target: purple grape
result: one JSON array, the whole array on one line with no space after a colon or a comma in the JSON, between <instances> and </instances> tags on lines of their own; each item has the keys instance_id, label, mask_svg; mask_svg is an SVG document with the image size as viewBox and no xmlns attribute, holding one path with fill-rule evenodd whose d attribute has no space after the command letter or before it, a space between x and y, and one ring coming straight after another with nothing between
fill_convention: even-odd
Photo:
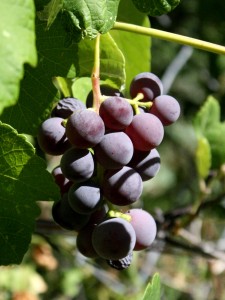
<instances>
[{"instance_id":1,"label":"purple grape","mask_svg":"<svg viewBox=\"0 0 225 300\"><path fill-rule=\"evenodd\" d=\"M60 163L61 170L65 177L72 181L79 182L81 182L87 180L92 177L94 170L94 162L93 157L89 150L87 149L83 149L71 148L68 150L62 155Z\"/></svg>"},{"instance_id":2,"label":"purple grape","mask_svg":"<svg viewBox=\"0 0 225 300\"><path fill-rule=\"evenodd\" d=\"M161 122L157 117L152 114L148 113L140 113L142 114L135 115L131 124L126 128L125 133L129 136L132 141L134 148L134 149L142 151L148 151L158 146L161 142L163 138L164 134L164 128Z\"/></svg>"},{"instance_id":3,"label":"purple grape","mask_svg":"<svg viewBox=\"0 0 225 300\"><path fill-rule=\"evenodd\" d=\"M129 137L123 132L112 132L114 133L109 133L105 135L101 141L94 149L95 156L98 162L106 169L117 169L122 167L129 163L132 157L133 153L133 145Z\"/></svg>"},{"instance_id":4,"label":"purple grape","mask_svg":"<svg viewBox=\"0 0 225 300\"><path fill-rule=\"evenodd\" d=\"M70 189L68 195L69 204L75 212L83 214L89 214L93 212L99 208L102 203L102 194L98 185L91 181L86 181L83 183L75 183Z\"/></svg>"},{"instance_id":5,"label":"purple grape","mask_svg":"<svg viewBox=\"0 0 225 300\"><path fill-rule=\"evenodd\" d=\"M154 177L158 172L160 168L160 156L157 150L153 149L149 151L134 151L133 157L132 158L128 165L129 166L131 167L139 173L142 179L142 181L146 181Z\"/></svg>"},{"instance_id":6,"label":"purple grape","mask_svg":"<svg viewBox=\"0 0 225 300\"><path fill-rule=\"evenodd\" d=\"M92 147L96 145L101 141L103 137L105 132L105 128L104 123L100 116L96 112L86 109L84 110L76 110L68 119L66 126L66 134L68 138L72 145L78 148L88 148Z\"/></svg>"},{"instance_id":7,"label":"purple grape","mask_svg":"<svg viewBox=\"0 0 225 300\"><path fill-rule=\"evenodd\" d=\"M106 260L106 261L110 267L111 267L118 270L122 270L127 269L130 265L132 261L133 253L134 252L130 252L127 256L121 259L115 260Z\"/></svg>"},{"instance_id":8,"label":"purple grape","mask_svg":"<svg viewBox=\"0 0 225 300\"><path fill-rule=\"evenodd\" d=\"M167 95L162 95L160 96L159 96L154 99L152 107L150 109L150 113L151 113L158 117L164 126L167 126L175 122L176 122L180 115L180 106L177 100L171 96Z\"/></svg>"},{"instance_id":9,"label":"purple grape","mask_svg":"<svg viewBox=\"0 0 225 300\"><path fill-rule=\"evenodd\" d=\"M64 98L58 101L57 105L54 108L52 112L52 116L60 117L64 119L67 119L75 110L82 109L86 109L86 105L80 100L76 98L66 97L68 98Z\"/></svg>"},{"instance_id":10,"label":"purple grape","mask_svg":"<svg viewBox=\"0 0 225 300\"><path fill-rule=\"evenodd\" d=\"M58 117L54 117L48 119L43 122L39 128L39 130L37 136L38 143L43 152L44 152L51 155L60 155L64 153L71 145L66 135L65 128L61 123L65 120L63 119Z\"/></svg>"},{"instance_id":11,"label":"purple grape","mask_svg":"<svg viewBox=\"0 0 225 300\"><path fill-rule=\"evenodd\" d=\"M112 260L117 260L126 257L133 249L136 241L135 232L131 224L127 221L121 218L112 218L104 221L97 225L94 230L92 236L92 243L95 250L99 256L105 259Z\"/></svg>"},{"instance_id":12,"label":"purple grape","mask_svg":"<svg viewBox=\"0 0 225 300\"><path fill-rule=\"evenodd\" d=\"M132 217L130 223L134 229L136 236L136 241L134 249L136 251L145 249L149 247L155 239L157 231L156 223L153 217L147 211L137 208L133 208L125 213Z\"/></svg>"},{"instance_id":13,"label":"purple grape","mask_svg":"<svg viewBox=\"0 0 225 300\"><path fill-rule=\"evenodd\" d=\"M133 110L131 105L124 98L115 96L113 97L108 98L100 105L99 114L104 122L106 127L113 130L122 130L126 128L131 122L133 118Z\"/></svg>"},{"instance_id":14,"label":"purple grape","mask_svg":"<svg viewBox=\"0 0 225 300\"><path fill-rule=\"evenodd\" d=\"M82 228L88 223L90 216L88 215L84 215L76 213L70 206L68 202L68 195L64 194L61 199L53 204L52 209L52 216L54 221L60 226L65 229L78 231Z\"/></svg>"},{"instance_id":15,"label":"purple grape","mask_svg":"<svg viewBox=\"0 0 225 300\"><path fill-rule=\"evenodd\" d=\"M78 251L83 255L89 258L94 258L98 257L98 255L95 250L92 244L92 236L95 226L93 225L87 225L79 231L77 236L76 243Z\"/></svg>"},{"instance_id":16,"label":"purple grape","mask_svg":"<svg viewBox=\"0 0 225 300\"><path fill-rule=\"evenodd\" d=\"M100 90L102 95L107 96L112 96L123 97L123 94L116 88L114 88L108 85L104 84L100 85ZM86 101L87 108L88 107L93 107L93 91L91 90L88 95Z\"/></svg>"},{"instance_id":17,"label":"purple grape","mask_svg":"<svg viewBox=\"0 0 225 300\"><path fill-rule=\"evenodd\" d=\"M65 192L66 194L71 186L72 186L73 182L68 179L64 176L60 167L59 165L52 170L52 174L54 178L57 185L59 186L61 194L62 196Z\"/></svg>"},{"instance_id":18,"label":"purple grape","mask_svg":"<svg viewBox=\"0 0 225 300\"><path fill-rule=\"evenodd\" d=\"M142 192L143 186L142 180L139 174L135 170L129 167L125 166L118 170L107 170L103 177L103 195L113 204L121 206L125 205L129 205L137 201L140 196Z\"/></svg>"},{"instance_id":19,"label":"purple grape","mask_svg":"<svg viewBox=\"0 0 225 300\"><path fill-rule=\"evenodd\" d=\"M142 101L146 102L151 101L156 97L162 94L163 88L163 86L161 80L154 74L150 72L143 72L134 77L130 85L130 94L132 98L136 97L138 93L140 93L144 94L144 98Z\"/></svg>"}]
</instances>

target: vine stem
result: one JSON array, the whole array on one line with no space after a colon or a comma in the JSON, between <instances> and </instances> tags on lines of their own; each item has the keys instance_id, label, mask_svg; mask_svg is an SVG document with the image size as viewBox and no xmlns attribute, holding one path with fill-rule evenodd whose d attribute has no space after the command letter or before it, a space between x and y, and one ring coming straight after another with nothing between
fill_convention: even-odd
<instances>
[{"instance_id":1,"label":"vine stem","mask_svg":"<svg viewBox=\"0 0 225 300\"><path fill-rule=\"evenodd\" d=\"M98 34L96 38L94 54L94 66L93 66L91 78L92 82L93 98L93 107L94 109L98 114L101 101L100 81L100 34Z\"/></svg>"},{"instance_id":2,"label":"vine stem","mask_svg":"<svg viewBox=\"0 0 225 300\"><path fill-rule=\"evenodd\" d=\"M120 22L115 22L113 29L126 31L135 33L149 36L161 39L168 41L175 42L183 45L187 45L192 47L211 52L218 54L220 54L225 55L225 47L221 45L216 44L193 38L169 32L156 29L150 28L145 27L132 24Z\"/></svg>"}]
</instances>

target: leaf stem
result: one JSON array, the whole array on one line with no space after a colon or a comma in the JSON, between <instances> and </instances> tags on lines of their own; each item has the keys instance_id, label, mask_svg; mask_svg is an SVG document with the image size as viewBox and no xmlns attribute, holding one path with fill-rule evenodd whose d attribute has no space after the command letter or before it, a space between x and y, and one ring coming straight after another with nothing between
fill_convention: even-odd
<instances>
[{"instance_id":1,"label":"leaf stem","mask_svg":"<svg viewBox=\"0 0 225 300\"><path fill-rule=\"evenodd\" d=\"M93 98L93 107L96 112L99 112L99 109L101 101L100 81L100 34L98 34L96 38L95 48L94 59L94 64L91 77L92 82Z\"/></svg>"},{"instance_id":2,"label":"leaf stem","mask_svg":"<svg viewBox=\"0 0 225 300\"><path fill-rule=\"evenodd\" d=\"M113 29L121 30L149 36L161 39L168 41L175 42L183 45L187 45L196 48L206 51L213 52L213 53L225 55L225 47L221 45L216 44L193 38L169 32L156 29L150 28L145 27L132 24L120 22L115 22Z\"/></svg>"}]
</instances>

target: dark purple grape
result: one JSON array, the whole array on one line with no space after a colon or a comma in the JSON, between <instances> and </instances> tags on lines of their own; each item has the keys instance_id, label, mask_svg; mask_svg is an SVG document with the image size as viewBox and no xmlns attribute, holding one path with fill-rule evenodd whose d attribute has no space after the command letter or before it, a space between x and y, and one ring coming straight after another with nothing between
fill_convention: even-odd
<instances>
[{"instance_id":1,"label":"dark purple grape","mask_svg":"<svg viewBox=\"0 0 225 300\"><path fill-rule=\"evenodd\" d=\"M101 141L103 137L105 132L105 128L104 123L100 116L96 112L86 109L84 110L76 110L68 119L66 126L66 134L68 138L72 145L78 148L88 148L92 147L96 145Z\"/></svg>"},{"instance_id":2,"label":"dark purple grape","mask_svg":"<svg viewBox=\"0 0 225 300\"><path fill-rule=\"evenodd\" d=\"M152 114L148 113L140 113L142 114L135 115L131 124L126 128L125 133L129 136L132 141L134 148L134 149L142 151L148 151L152 149L157 147L161 142L163 138L164 134L164 128L161 122L157 117Z\"/></svg>"},{"instance_id":3,"label":"dark purple grape","mask_svg":"<svg viewBox=\"0 0 225 300\"><path fill-rule=\"evenodd\" d=\"M131 122L133 118L133 110L131 105L124 98L115 96L113 97L108 98L103 102L101 103L99 111L99 115L100 115L104 122L106 127L113 130L122 130L126 128Z\"/></svg>"},{"instance_id":4,"label":"dark purple grape","mask_svg":"<svg viewBox=\"0 0 225 300\"><path fill-rule=\"evenodd\" d=\"M89 258L94 258L98 257L98 255L95 250L92 244L92 236L95 226L93 225L87 225L79 231L77 237L76 242L77 248L81 254Z\"/></svg>"},{"instance_id":5,"label":"dark purple grape","mask_svg":"<svg viewBox=\"0 0 225 300\"><path fill-rule=\"evenodd\" d=\"M142 179L142 181L146 181L154 177L158 172L160 168L160 156L157 150L153 149L149 151L134 151L133 157L132 158L128 165L129 166L136 170L140 175Z\"/></svg>"},{"instance_id":6,"label":"dark purple grape","mask_svg":"<svg viewBox=\"0 0 225 300\"><path fill-rule=\"evenodd\" d=\"M167 126L175 122L176 122L180 115L180 106L178 102L174 97L167 95L162 95L160 96L159 96L154 99L152 107L150 109L150 113L151 113L158 117L164 126Z\"/></svg>"},{"instance_id":7,"label":"dark purple grape","mask_svg":"<svg viewBox=\"0 0 225 300\"><path fill-rule=\"evenodd\" d=\"M52 216L54 221L60 226L65 229L78 231L82 228L88 223L90 216L88 215L84 215L76 213L70 206L68 202L68 195L64 194L61 199L53 204L52 209Z\"/></svg>"},{"instance_id":8,"label":"dark purple grape","mask_svg":"<svg viewBox=\"0 0 225 300\"><path fill-rule=\"evenodd\" d=\"M92 243L95 250L99 256L105 259L112 260L117 260L125 257L133 250L136 240L135 233L133 228L131 224L127 221L121 218L112 218L104 221L97 225L94 230L92 236Z\"/></svg>"},{"instance_id":9,"label":"dark purple grape","mask_svg":"<svg viewBox=\"0 0 225 300\"><path fill-rule=\"evenodd\" d=\"M54 108L52 112L52 116L60 117L64 119L67 119L75 110L82 109L86 109L86 105L80 100L76 98L68 97L66 98L64 98L58 101L57 105Z\"/></svg>"},{"instance_id":10,"label":"dark purple grape","mask_svg":"<svg viewBox=\"0 0 225 300\"><path fill-rule=\"evenodd\" d=\"M132 261L133 253L134 252L130 252L126 257L116 260L106 260L107 264L111 267L118 270L122 270L127 269L130 265Z\"/></svg>"},{"instance_id":11,"label":"dark purple grape","mask_svg":"<svg viewBox=\"0 0 225 300\"><path fill-rule=\"evenodd\" d=\"M108 85L104 84L100 85L100 90L102 95L105 96L114 96L123 97L123 94L116 88L114 88ZM88 95L86 100L86 104L88 108L93 107L93 91L91 90Z\"/></svg>"},{"instance_id":12,"label":"dark purple grape","mask_svg":"<svg viewBox=\"0 0 225 300\"><path fill-rule=\"evenodd\" d=\"M95 156L98 162L106 169L117 169L122 167L129 163L132 157L133 153L133 145L129 137L123 132L113 132L105 135L101 141L94 149Z\"/></svg>"},{"instance_id":13,"label":"dark purple grape","mask_svg":"<svg viewBox=\"0 0 225 300\"><path fill-rule=\"evenodd\" d=\"M61 158L60 165L62 171L65 177L69 179L70 180L77 182L81 182L87 180L92 177L94 170L94 162L93 157L89 150L87 149L83 149L71 148L65 152Z\"/></svg>"},{"instance_id":14,"label":"dark purple grape","mask_svg":"<svg viewBox=\"0 0 225 300\"><path fill-rule=\"evenodd\" d=\"M155 239L157 231L156 223L153 217L147 211L137 208L133 208L135 209L131 209L125 213L132 217L131 218L130 223L134 229L136 236L136 241L135 245L134 250L142 250L148 248L152 243Z\"/></svg>"},{"instance_id":15,"label":"dark purple grape","mask_svg":"<svg viewBox=\"0 0 225 300\"><path fill-rule=\"evenodd\" d=\"M39 130L37 136L38 143L43 152L44 152L51 155L60 155L64 153L71 145L66 135L65 128L61 123L65 120L63 119L58 117L54 117L48 119L43 122L39 128Z\"/></svg>"},{"instance_id":16,"label":"dark purple grape","mask_svg":"<svg viewBox=\"0 0 225 300\"><path fill-rule=\"evenodd\" d=\"M102 202L102 194L98 185L93 182L89 180L82 183L76 183L71 187L69 191L68 196L69 203L73 210L79 213L84 214L90 214L96 210L101 206Z\"/></svg>"},{"instance_id":17,"label":"dark purple grape","mask_svg":"<svg viewBox=\"0 0 225 300\"><path fill-rule=\"evenodd\" d=\"M90 214L90 218L88 224L87 223L88 227L90 225L96 225L103 221L106 218L108 210L108 206L105 204L101 206L99 207L101 208L99 208L92 213Z\"/></svg>"},{"instance_id":18,"label":"dark purple grape","mask_svg":"<svg viewBox=\"0 0 225 300\"><path fill-rule=\"evenodd\" d=\"M59 186L61 194L62 196L65 192L66 194L71 186L72 186L73 182L68 179L64 176L60 167L59 165L52 170L52 174L54 178L57 185Z\"/></svg>"},{"instance_id":19,"label":"dark purple grape","mask_svg":"<svg viewBox=\"0 0 225 300\"><path fill-rule=\"evenodd\" d=\"M132 98L136 97L138 93L140 93L144 94L144 98L142 101L146 102L151 101L156 97L162 94L163 88L163 86L161 80L154 74L150 72L143 72L134 77L130 85L130 94Z\"/></svg>"},{"instance_id":20,"label":"dark purple grape","mask_svg":"<svg viewBox=\"0 0 225 300\"><path fill-rule=\"evenodd\" d=\"M106 198L112 203L116 205L122 206L131 204L138 200L142 192L143 186L142 180L139 174L133 169L129 167L125 166L118 170L107 170L103 177L103 193Z\"/></svg>"}]
</instances>

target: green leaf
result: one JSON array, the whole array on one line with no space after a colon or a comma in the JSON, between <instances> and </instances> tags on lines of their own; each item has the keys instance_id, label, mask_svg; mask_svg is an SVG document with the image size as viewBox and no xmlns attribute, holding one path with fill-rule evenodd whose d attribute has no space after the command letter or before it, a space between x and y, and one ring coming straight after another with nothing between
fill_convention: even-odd
<instances>
[{"instance_id":1,"label":"green leaf","mask_svg":"<svg viewBox=\"0 0 225 300\"><path fill-rule=\"evenodd\" d=\"M125 64L124 57L122 53L109 33L108 33L101 36L100 41L100 76L101 80L106 80L111 81L114 85L120 89L125 83ZM94 50L95 40L84 40L79 43L79 68L79 77L83 77L90 76L93 68L94 62Z\"/></svg>"},{"instance_id":2,"label":"green leaf","mask_svg":"<svg viewBox=\"0 0 225 300\"><path fill-rule=\"evenodd\" d=\"M59 191L50 173L46 169L46 164L42 159L35 155L33 146L29 143L23 135L19 135L13 128L6 124L0 123L0 155L1 159L0 172L0 225L1 230L0 241L1 246L0 251L0 265L17 264L21 262L30 242L32 233L34 229L35 221L40 211L35 201L42 200L58 200L60 196Z\"/></svg>"},{"instance_id":3,"label":"green leaf","mask_svg":"<svg viewBox=\"0 0 225 300\"><path fill-rule=\"evenodd\" d=\"M4 108L16 103L19 93L19 84L24 74L23 65L24 63L28 63L33 66L35 66L37 62L37 57L35 45L35 35L34 28L35 10L33 1L29 0L25 1L21 0L16 1L12 0L5 1L0 1L0 41L1 39L0 53L0 115Z\"/></svg>"},{"instance_id":4,"label":"green leaf","mask_svg":"<svg viewBox=\"0 0 225 300\"><path fill-rule=\"evenodd\" d=\"M114 39L119 48L122 52L125 58L126 84L126 89L125 93L128 98L129 96L129 85L134 76L142 72L150 71L151 57L151 40L148 36L143 36L133 33L123 31L115 30L111 30L110 33ZM150 26L148 17L144 14L140 13L134 6L131 0L121 0L119 7L117 20L123 22L131 23L137 25L148 27ZM129 7L129 10L126 8Z\"/></svg>"},{"instance_id":5,"label":"green leaf","mask_svg":"<svg viewBox=\"0 0 225 300\"><path fill-rule=\"evenodd\" d=\"M219 168L225 161L225 123L217 123L219 124L215 124L211 127L209 127L205 133L206 138L207 138L210 145L212 156L212 168Z\"/></svg>"},{"instance_id":6,"label":"green leaf","mask_svg":"<svg viewBox=\"0 0 225 300\"><path fill-rule=\"evenodd\" d=\"M142 299L143 300L160 300L160 277L158 273L157 273L153 276L152 281L152 282L147 285L144 295Z\"/></svg>"},{"instance_id":7,"label":"green leaf","mask_svg":"<svg viewBox=\"0 0 225 300\"><path fill-rule=\"evenodd\" d=\"M158 16L171 12L180 2L180 0L132 0L136 7L142 12L148 14L152 16Z\"/></svg>"},{"instance_id":8,"label":"green leaf","mask_svg":"<svg viewBox=\"0 0 225 300\"><path fill-rule=\"evenodd\" d=\"M209 96L206 100L204 104L201 108L197 114L194 119L194 126L197 131L198 132L203 134L215 124L219 123L220 121L220 107L218 102L213 96Z\"/></svg>"},{"instance_id":9,"label":"green leaf","mask_svg":"<svg viewBox=\"0 0 225 300\"><path fill-rule=\"evenodd\" d=\"M199 137L198 140L196 151L196 164L199 176L202 178L205 178L209 173L209 172L211 165L211 151L210 146L208 140L204 137Z\"/></svg>"},{"instance_id":10,"label":"green leaf","mask_svg":"<svg viewBox=\"0 0 225 300\"><path fill-rule=\"evenodd\" d=\"M47 28L48 30L56 18L58 14L61 10L63 6L63 0L52 0L45 6L44 7L43 11L38 11L37 14L40 19L40 20L44 20L47 21Z\"/></svg>"},{"instance_id":11,"label":"green leaf","mask_svg":"<svg viewBox=\"0 0 225 300\"><path fill-rule=\"evenodd\" d=\"M73 35L75 31L80 34L80 38L85 38L92 39L96 37L98 33L104 34L110 30L113 26L116 19L119 2L121 0L97 0L99 1L87 0L76 1L70 0L64 0L63 11L66 18L66 23L70 22L68 29L70 29Z\"/></svg>"},{"instance_id":12,"label":"green leaf","mask_svg":"<svg viewBox=\"0 0 225 300\"><path fill-rule=\"evenodd\" d=\"M9 124L20 132L29 134L36 135L37 129L41 122L49 116L52 108L56 100L57 91L51 79L56 76L73 78L76 74L75 69L77 65L78 58L77 53L77 45L72 45L69 47L65 47L65 30L58 18L48 30L45 30L45 23L37 20L36 28L38 57L38 64L37 68L33 69L28 66L26 66L25 76L21 84L21 90L18 102L15 106L7 108L2 115L2 121Z\"/></svg>"}]
</instances>

